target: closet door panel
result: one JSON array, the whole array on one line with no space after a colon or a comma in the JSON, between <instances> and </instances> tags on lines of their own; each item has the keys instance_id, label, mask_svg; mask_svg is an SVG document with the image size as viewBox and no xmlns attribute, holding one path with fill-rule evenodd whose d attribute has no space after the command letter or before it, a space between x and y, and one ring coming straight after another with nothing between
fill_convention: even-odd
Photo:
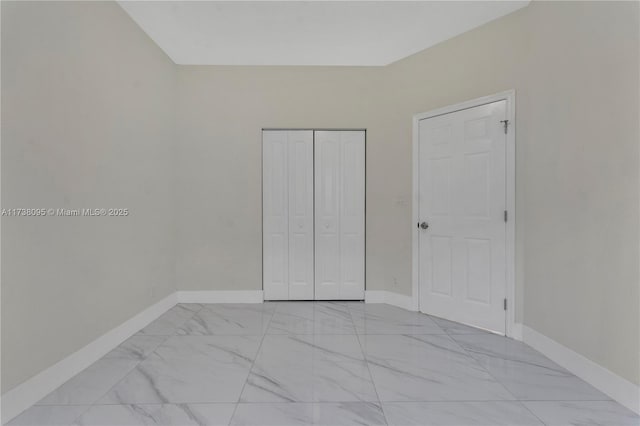
<instances>
[{"instance_id":1,"label":"closet door panel","mask_svg":"<svg viewBox=\"0 0 640 426\"><path fill-rule=\"evenodd\" d=\"M342 131L341 136L341 167L342 181L340 194L341 198L339 219L341 228L340 236L341 256L341 275L342 279L340 291L340 299L364 299L365 259L365 207L364 203L365 185L365 136L363 131Z\"/></svg>"},{"instance_id":2,"label":"closet door panel","mask_svg":"<svg viewBox=\"0 0 640 426\"><path fill-rule=\"evenodd\" d=\"M289 286L289 268L288 195L288 141L287 132L281 131L264 131L263 136L263 287L265 300L288 300Z\"/></svg>"},{"instance_id":3,"label":"closet door panel","mask_svg":"<svg viewBox=\"0 0 640 426\"><path fill-rule=\"evenodd\" d=\"M313 195L314 191L313 182L313 131L289 131L288 135L289 163L288 170L289 204L288 208L289 225L289 300L313 300L314 296L314 228Z\"/></svg>"},{"instance_id":4,"label":"closet door panel","mask_svg":"<svg viewBox=\"0 0 640 426\"><path fill-rule=\"evenodd\" d=\"M338 299L340 294L340 257L339 200L340 176L339 172L340 146L339 133L318 130L315 134L315 208L316 212L315 241L315 284L315 299L320 300Z\"/></svg>"},{"instance_id":5,"label":"closet door panel","mask_svg":"<svg viewBox=\"0 0 640 426\"><path fill-rule=\"evenodd\" d=\"M364 151L365 136L363 131L316 131L315 135L316 249L316 299L322 300L341 299L360 300L364 298Z\"/></svg>"}]
</instances>

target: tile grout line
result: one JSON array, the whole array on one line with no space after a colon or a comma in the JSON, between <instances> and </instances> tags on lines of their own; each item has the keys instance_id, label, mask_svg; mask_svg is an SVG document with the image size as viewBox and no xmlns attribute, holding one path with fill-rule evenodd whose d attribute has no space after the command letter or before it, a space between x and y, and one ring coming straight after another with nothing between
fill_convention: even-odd
<instances>
[{"instance_id":1,"label":"tile grout line","mask_svg":"<svg viewBox=\"0 0 640 426\"><path fill-rule=\"evenodd\" d=\"M365 364L371 380L372 385L376 394L378 401L380 410L383 416L384 421L387 426L389 423L384 410L383 404L380 398L375 381L374 380L370 368L367 356L362 344L360 337L356 328L351 309L347 304L347 309L351 318L352 323L354 327L356 339L357 339L364 359Z\"/></svg>"},{"instance_id":2,"label":"tile grout line","mask_svg":"<svg viewBox=\"0 0 640 426\"><path fill-rule=\"evenodd\" d=\"M181 326L177 326L173 334L169 335L148 335L154 337L163 337L162 341L146 356L139 360L131 369L126 372L120 380L119 380L102 395L100 396L84 410L74 418L71 424L75 424L78 420L92 408L97 406L106 405L137 405L135 404L95 404L108 394L144 361L150 356L165 342L170 338L177 335L177 331ZM199 304L201 308L196 311L192 311L194 315L192 315L184 321L182 325L186 324L190 320L203 308L203 304ZM124 343L132 337L138 336L138 333L145 327L143 327L122 343ZM177 302L171 309L179 305ZM119 344L115 349L121 346L123 344ZM146 335L140 335L143 336L148 336Z\"/></svg>"},{"instance_id":3,"label":"tile grout line","mask_svg":"<svg viewBox=\"0 0 640 426\"><path fill-rule=\"evenodd\" d=\"M235 416L244 390L253 370L256 361L260 353L262 345L267 334L268 330L275 315L278 307L278 303L275 304L273 312L270 313L270 317L266 327L265 327L253 360L250 367L240 392L238 396L238 399L235 404L234 409L230 418L229 417L228 425L230 425Z\"/></svg>"},{"instance_id":4,"label":"tile grout line","mask_svg":"<svg viewBox=\"0 0 640 426\"><path fill-rule=\"evenodd\" d=\"M88 412L91 408L106 404L98 404L96 403L107 395L121 383L143 362L148 358L171 337L177 336L177 332L180 327L178 324L171 335L153 335L155 336L164 337L161 343L154 348L154 350L145 357L141 359L130 369L112 386L108 390L89 405L88 409L84 411L74 419L73 423L77 422L82 416ZM203 308L201 304L201 309L192 313L192 315L185 319L182 325L186 324L189 321ZM130 403L123 403L121 404L107 404L110 405L137 405ZM130 337L136 336L144 327ZM175 308L180 303L176 303L171 309Z\"/></svg>"},{"instance_id":5,"label":"tile grout line","mask_svg":"<svg viewBox=\"0 0 640 426\"><path fill-rule=\"evenodd\" d=\"M78 420L92 408L99 405L132 405L130 404L95 404L104 397L127 377L132 372L147 358L172 335L155 335L152 337L165 337L148 356L137 361L130 369L126 371L122 378L120 379L103 394L99 396L92 402L88 404L39 404L37 403L28 408L29 409L38 406L48 407L55 406L61 406L65 407L74 406L82 406L87 408L73 418L71 424L74 424ZM115 348L114 350L130 339L138 335L140 329ZM128 359L126 358L105 358L111 351L97 361L103 359ZM70 380L82 373L81 372L69 379ZM54 390L49 395L56 391Z\"/></svg>"},{"instance_id":6,"label":"tile grout line","mask_svg":"<svg viewBox=\"0 0 640 426\"><path fill-rule=\"evenodd\" d=\"M84 410L76 416L73 419L70 423L70 425L74 425L80 418L81 417L92 407L94 406L92 405L88 405L85 410Z\"/></svg>"},{"instance_id":7,"label":"tile grout line","mask_svg":"<svg viewBox=\"0 0 640 426\"><path fill-rule=\"evenodd\" d=\"M473 356L470 351L469 351L452 336L448 331L447 334L453 342L459 346L467 354L469 358L487 372L489 376L503 387L509 394L513 396L518 403L535 418L543 425L548 425L534 413L504 384L499 380L485 367L477 360Z\"/></svg>"},{"instance_id":8,"label":"tile grout line","mask_svg":"<svg viewBox=\"0 0 640 426\"><path fill-rule=\"evenodd\" d=\"M467 354L469 360L477 365L483 370L498 384L507 391L508 394L514 397L513 403L515 402L527 411L543 425L547 425L520 400L516 396L513 392L509 389L499 380L495 377L481 364L473 357L469 351L454 338L454 333L451 333L427 315L435 325L435 326L443 332L441 334L431 333L420 333L426 335L443 335L448 337L452 342L463 350L463 352ZM432 401L435 402L448 403L463 402L465 401ZM497 402L503 402L506 400L494 400ZM459 333L466 335L476 333ZM400 401L404 403L408 401ZM410 402L416 402L415 400ZM386 419L386 413L385 415L385 421ZM382 400L381 402L380 401L382 407Z\"/></svg>"}]
</instances>

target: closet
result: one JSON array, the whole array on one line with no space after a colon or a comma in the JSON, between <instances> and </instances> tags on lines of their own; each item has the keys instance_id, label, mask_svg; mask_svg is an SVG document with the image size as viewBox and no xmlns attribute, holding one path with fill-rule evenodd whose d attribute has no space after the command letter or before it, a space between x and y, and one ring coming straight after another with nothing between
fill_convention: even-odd
<instances>
[{"instance_id":1,"label":"closet","mask_svg":"<svg viewBox=\"0 0 640 426\"><path fill-rule=\"evenodd\" d=\"M332 130L263 130L263 287L265 300L364 300L365 269L365 130L336 131Z\"/></svg>"}]
</instances>

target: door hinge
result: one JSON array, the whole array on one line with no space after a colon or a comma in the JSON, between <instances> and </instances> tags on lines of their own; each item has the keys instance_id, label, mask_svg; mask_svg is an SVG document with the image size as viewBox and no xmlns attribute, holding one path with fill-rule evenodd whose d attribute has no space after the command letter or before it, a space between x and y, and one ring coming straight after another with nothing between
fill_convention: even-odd
<instances>
[{"instance_id":1,"label":"door hinge","mask_svg":"<svg viewBox=\"0 0 640 426\"><path fill-rule=\"evenodd\" d=\"M504 222L507 222L508 220L508 214L507 210L504 210Z\"/></svg>"},{"instance_id":2,"label":"door hinge","mask_svg":"<svg viewBox=\"0 0 640 426\"><path fill-rule=\"evenodd\" d=\"M504 302L504 309L506 312L507 308L507 300L505 297Z\"/></svg>"},{"instance_id":3,"label":"door hinge","mask_svg":"<svg viewBox=\"0 0 640 426\"><path fill-rule=\"evenodd\" d=\"M509 120L501 120L500 123L503 123L504 129L504 133L507 134L508 130Z\"/></svg>"}]
</instances>

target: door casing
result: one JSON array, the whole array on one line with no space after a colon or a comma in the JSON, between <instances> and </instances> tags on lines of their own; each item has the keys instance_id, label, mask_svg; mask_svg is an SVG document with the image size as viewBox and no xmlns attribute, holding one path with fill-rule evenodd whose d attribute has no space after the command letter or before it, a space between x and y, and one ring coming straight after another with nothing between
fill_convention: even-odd
<instances>
[{"instance_id":1,"label":"door casing","mask_svg":"<svg viewBox=\"0 0 640 426\"><path fill-rule=\"evenodd\" d=\"M506 224L506 293L507 302L505 336L521 339L521 332L517 329L515 321L515 240L516 218L515 191L515 155L516 149L515 94L515 90L506 91L417 114L413 116L412 148L413 170L412 245L412 309L419 311L420 290L419 253L420 248L419 239L419 230L416 224L420 221L419 212L420 189L419 136L419 121L426 119L503 100L506 100L506 114L509 121L506 142L506 202L508 217Z\"/></svg>"}]
</instances>

